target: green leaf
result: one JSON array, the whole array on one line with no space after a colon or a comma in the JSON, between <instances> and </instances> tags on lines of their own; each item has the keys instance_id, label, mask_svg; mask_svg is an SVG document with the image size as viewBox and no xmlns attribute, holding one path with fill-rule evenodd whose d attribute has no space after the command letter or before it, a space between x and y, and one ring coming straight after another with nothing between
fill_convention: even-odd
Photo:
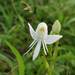
<instances>
[{"instance_id":1,"label":"green leaf","mask_svg":"<svg viewBox=\"0 0 75 75\"><path fill-rule=\"evenodd\" d=\"M13 63L9 58L4 55L5 54L0 53L0 60L2 60L8 63L11 68L13 68Z\"/></svg>"},{"instance_id":2,"label":"green leaf","mask_svg":"<svg viewBox=\"0 0 75 75\"><path fill-rule=\"evenodd\" d=\"M8 41L5 41L5 42L11 50L16 57L16 59L18 63L19 75L26 75L24 74L25 72L25 66L24 61L22 57L16 48L11 45Z\"/></svg>"}]
</instances>

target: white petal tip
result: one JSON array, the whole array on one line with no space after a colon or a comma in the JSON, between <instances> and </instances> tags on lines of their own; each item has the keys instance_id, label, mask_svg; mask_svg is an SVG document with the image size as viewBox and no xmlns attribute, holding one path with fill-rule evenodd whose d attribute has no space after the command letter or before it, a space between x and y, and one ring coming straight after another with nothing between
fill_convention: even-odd
<instances>
[{"instance_id":1,"label":"white petal tip","mask_svg":"<svg viewBox=\"0 0 75 75\"><path fill-rule=\"evenodd\" d=\"M29 27L30 25L30 23L28 22Z\"/></svg>"},{"instance_id":2,"label":"white petal tip","mask_svg":"<svg viewBox=\"0 0 75 75\"><path fill-rule=\"evenodd\" d=\"M57 41L63 37L62 35L58 35L57 38L57 40L55 41Z\"/></svg>"},{"instance_id":3,"label":"white petal tip","mask_svg":"<svg viewBox=\"0 0 75 75\"><path fill-rule=\"evenodd\" d=\"M48 44L52 44L57 41L63 37L62 35L48 35L46 39L46 43Z\"/></svg>"},{"instance_id":4,"label":"white petal tip","mask_svg":"<svg viewBox=\"0 0 75 75\"><path fill-rule=\"evenodd\" d=\"M32 60L34 61L36 58L37 57L33 57Z\"/></svg>"},{"instance_id":5,"label":"white petal tip","mask_svg":"<svg viewBox=\"0 0 75 75\"><path fill-rule=\"evenodd\" d=\"M60 39L61 38L64 36L60 35Z\"/></svg>"}]
</instances>

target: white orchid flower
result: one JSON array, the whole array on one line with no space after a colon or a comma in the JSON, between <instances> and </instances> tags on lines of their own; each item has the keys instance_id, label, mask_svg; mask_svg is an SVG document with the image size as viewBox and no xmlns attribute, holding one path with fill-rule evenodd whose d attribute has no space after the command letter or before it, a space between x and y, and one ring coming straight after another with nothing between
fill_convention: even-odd
<instances>
[{"instance_id":1,"label":"white orchid flower","mask_svg":"<svg viewBox=\"0 0 75 75\"><path fill-rule=\"evenodd\" d=\"M30 31L30 33L32 37L34 40L30 45L29 47L31 48L27 51L29 52L35 44L36 44L36 45L33 55L33 59L34 61L37 57L40 51L41 45L43 45L44 53L47 55L48 50L47 45L48 44L52 44L57 41L61 38L62 38L62 35L48 35L48 33L47 24L43 22L39 23L37 28L35 32L34 30L30 24L29 22L28 24Z\"/></svg>"}]
</instances>

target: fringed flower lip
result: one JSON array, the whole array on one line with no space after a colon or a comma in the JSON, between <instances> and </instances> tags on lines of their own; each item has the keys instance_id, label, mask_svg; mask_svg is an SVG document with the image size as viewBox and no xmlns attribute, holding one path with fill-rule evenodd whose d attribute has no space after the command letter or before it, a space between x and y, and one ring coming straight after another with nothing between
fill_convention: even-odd
<instances>
[{"instance_id":1,"label":"fringed flower lip","mask_svg":"<svg viewBox=\"0 0 75 75\"><path fill-rule=\"evenodd\" d=\"M29 47L31 48L25 53L27 53L32 49L35 44L36 44L36 45L33 55L33 60L35 60L39 54L41 46L42 44L43 48L45 54L46 56L48 51L47 44L52 44L59 40L61 37L62 39L62 35L48 35L48 31L47 24L43 22L42 22L38 24L36 31L34 31L34 30L30 24L29 22L28 24L31 36L34 40L30 45Z\"/></svg>"}]
</instances>

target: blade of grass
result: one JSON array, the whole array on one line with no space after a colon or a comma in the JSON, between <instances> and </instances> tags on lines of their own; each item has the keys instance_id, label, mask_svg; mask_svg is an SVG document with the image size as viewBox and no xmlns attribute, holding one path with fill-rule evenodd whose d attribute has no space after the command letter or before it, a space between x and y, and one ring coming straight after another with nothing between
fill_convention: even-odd
<instances>
[{"instance_id":1,"label":"blade of grass","mask_svg":"<svg viewBox=\"0 0 75 75\"><path fill-rule=\"evenodd\" d=\"M5 42L11 50L16 57L16 59L18 63L19 75L25 75L25 66L24 61L22 57L16 48L14 47L6 40Z\"/></svg>"},{"instance_id":2,"label":"blade of grass","mask_svg":"<svg viewBox=\"0 0 75 75\"><path fill-rule=\"evenodd\" d=\"M13 67L13 63L9 58L4 55L5 54L0 53L0 60L3 60L8 63L11 68Z\"/></svg>"},{"instance_id":3,"label":"blade of grass","mask_svg":"<svg viewBox=\"0 0 75 75\"><path fill-rule=\"evenodd\" d=\"M7 57L7 56L2 53L0 53L0 60L4 61L11 67L11 71L13 69L14 65L12 60ZM12 74L10 75L16 75L16 71L14 71L10 73ZM0 73L0 75L1 75L1 74Z\"/></svg>"}]
</instances>

